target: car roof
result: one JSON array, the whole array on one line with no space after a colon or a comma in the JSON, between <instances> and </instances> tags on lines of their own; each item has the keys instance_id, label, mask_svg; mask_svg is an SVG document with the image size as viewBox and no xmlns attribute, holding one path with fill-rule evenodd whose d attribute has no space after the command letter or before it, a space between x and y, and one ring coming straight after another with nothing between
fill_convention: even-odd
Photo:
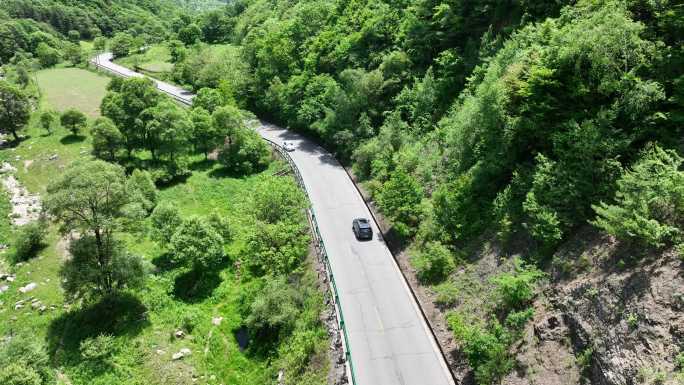
<instances>
[{"instance_id":1,"label":"car roof","mask_svg":"<svg viewBox=\"0 0 684 385\"><path fill-rule=\"evenodd\" d=\"M369 220L365 218L358 218L355 220L359 223L359 227L369 228L370 226Z\"/></svg>"}]
</instances>

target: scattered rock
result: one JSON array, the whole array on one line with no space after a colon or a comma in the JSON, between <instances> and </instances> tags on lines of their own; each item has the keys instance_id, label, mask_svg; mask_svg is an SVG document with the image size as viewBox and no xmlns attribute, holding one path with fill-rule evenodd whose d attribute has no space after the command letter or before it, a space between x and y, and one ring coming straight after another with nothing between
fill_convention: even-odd
<instances>
[{"instance_id":1,"label":"scattered rock","mask_svg":"<svg viewBox=\"0 0 684 385\"><path fill-rule=\"evenodd\" d=\"M534 326L534 333L539 340L544 341L559 341L563 339L567 333L567 329L562 321L562 316L558 315L552 315L548 317L548 318Z\"/></svg>"},{"instance_id":2,"label":"scattered rock","mask_svg":"<svg viewBox=\"0 0 684 385\"><path fill-rule=\"evenodd\" d=\"M190 349L186 348L182 348L179 352L173 354L172 357L173 360L179 360L183 358L192 354Z\"/></svg>"},{"instance_id":3,"label":"scattered rock","mask_svg":"<svg viewBox=\"0 0 684 385\"><path fill-rule=\"evenodd\" d=\"M0 168L0 173L4 174L7 173L13 173L17 171L15 167L14 167L10 164L6 162L4 162Z\"/></svg>"},{"instance_id":4,"label":"scattered rock","mask_svg":"<svg viewBox=\"0 0 684 385\"><path fill-rule=\"evenodd\" d=\"M23 294L27 293L33 290L37 287L37 284L32 282L23 287L19 288L19 292L20 292Z\"/></svg>"},{"instance_id":5,"label":"scattered rock","mask_svg":"<svg viewBox=\"0 0 684 385\"><path fill-rule=\"evenodd\" d=\"M10 195L12 206L12 213L8 215L12 219L12 223L17 226L21 226L39 218L41 207L39 196L29 194L28 192L13 175L6 175L2 180L3 187Z\"/></svg>"},{"instance_id":6,"label":"scattered rock","mask_svg":"<svg viewBox=\"0 0 684 385\"><path fill-rule=\"evenodd\" d=\"M0 293L3 293L9 289L9 286L7 285L3 285L1 286L0 287Z\"/></svg>"},{"instance_id":7,"label":"scattered rock","mask_svg":"<svg viewBox=\"0 0 684 385\"><path fill-rule=\"evenodd\" d=\"M165 353L165 351L160 349L158 349L157 351L156 349L156 354L161 356L162 355L166 354Z\"/></svg>"},{"instance_id":8,"label":"scattered rock","mask_svg":"<svg viewBox=\"0 0 684 385\"><path fill-rule=\"evenodd\" d=\"M49 159L51 161L57 160L60 157L56 154L54 154L50 156Z\"/></svg>"},{"instance_id":9,"label":"scattered rock","mask_svg":"<svg viewBox=\"0 0 684 385\"><path fill-rule=\"evenodd\" d=\"M212 323L213 325L218 326L222 323L223 317L215 317L213 318L212 319Z\"/></svg>"},{"instance_id":10,"label":"scattered rock","mask_svg":"<svg viewBox=\"0 0 684 385\"><path fill-rule=\"evenodd\" d=\"M180 339L185 337L185 333L181 330L177 330L174 334L176 338L178 338Z\"/></svg>"}]
</instances>

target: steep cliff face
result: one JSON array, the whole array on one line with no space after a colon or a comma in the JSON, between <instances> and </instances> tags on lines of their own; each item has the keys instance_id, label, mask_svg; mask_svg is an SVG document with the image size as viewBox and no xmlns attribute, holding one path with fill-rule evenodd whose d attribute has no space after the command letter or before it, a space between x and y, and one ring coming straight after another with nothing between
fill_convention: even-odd
<instances>
[{"instance_id":1,"label":"steep cliff face","mask_svg":"<svg viewBox=\"0 0 684 385\"><path fill-rule=\"evenodd\" d=\"M684 380L676 359L684 342L684 275L682 271L682 260L674 249L644 254L643 250L629 247L587 228L578 234L556 254L557 260L572 260L574 264L554 265L549 268L550 279L535 303L535 317L528 325L521 343L515 347L518 368L504 380L504 384L570 384L587 383L605 385L659 384L682 384Z\"/></svg>"},{"instance_id":2,"label":"steep cliff face","mask_svg":"<svg viewBox=\"0 0 684 385\"><path fill-rule=\"evenodd\" d=\"M562 313L569 330L573 345L581 350L592 349L593 353L587 375L593 384L623 384L682 381L681 377L677 378L675 358L680 352L684 334L684 316L683 310L684 280L681 267L682 261L674 250L668 250L638 257L639 250L630 249L608 237L597 236L580 247L582 255L587 255L592 263L588 271L566 280L560 280L555 283L557 307Z\"/></svg>"}]
</instances>

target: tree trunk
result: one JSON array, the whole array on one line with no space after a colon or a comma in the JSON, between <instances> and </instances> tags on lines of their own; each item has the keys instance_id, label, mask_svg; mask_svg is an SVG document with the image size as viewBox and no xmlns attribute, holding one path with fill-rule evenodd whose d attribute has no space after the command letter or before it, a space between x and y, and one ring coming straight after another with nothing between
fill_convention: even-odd
<instances>
[{"instance_id":1,"label":"tree trunk","mask_svg":"<svg viewBox=\"0 0 684 385\"><path fill-rule=\"evenodd\" d=\"M100 229L96 229L95 234L97 249L97 256L100 267L101 274L100 278L101 284L104 290L107 294L111 293L112 289L112 285L108 269L108 263L101 234Z\"/></svg>"}]
</instances>

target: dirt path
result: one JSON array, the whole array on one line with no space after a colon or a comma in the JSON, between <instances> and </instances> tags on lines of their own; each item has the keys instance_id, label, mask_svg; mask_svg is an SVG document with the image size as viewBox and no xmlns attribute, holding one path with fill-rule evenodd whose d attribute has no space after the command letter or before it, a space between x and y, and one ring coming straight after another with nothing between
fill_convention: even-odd
<instances>
[{"instance_id":1,"label":"dirt path","mask_svg":"<svg viewBox=\"0 0 684 385\"><path fill-rule=\"evenodd\" d=\"M0 170L3 175L2 180L2 184L9 195L12 208L11 218L12 222L15 226L21 226L38 219L41 211L41 202L39 196L30 194L20 183L14 175L16 168L5 162Z\"/></svg>"}]
</instances>

